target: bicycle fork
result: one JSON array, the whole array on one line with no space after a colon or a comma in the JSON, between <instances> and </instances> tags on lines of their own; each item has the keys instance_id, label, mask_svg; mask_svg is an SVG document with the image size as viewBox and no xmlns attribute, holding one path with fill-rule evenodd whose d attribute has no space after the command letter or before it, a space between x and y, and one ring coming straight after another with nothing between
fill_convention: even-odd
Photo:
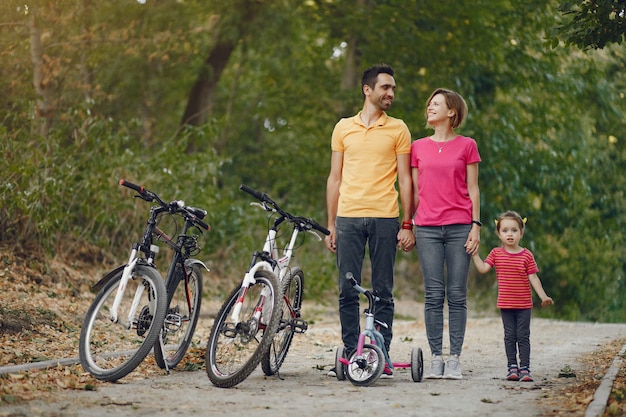
<instances>
[{"instance_id":1,"label":"bicycle fork","mask_svg":"<svg viewBox=\"0 0 626 417\"><path fill-rule=\"evenodd\" d=\"M118 310L127 287L128 282L132 277L139 258L137 255L138 250L134 247L129 257L129 261L123 270L119 285L111 309L109 319L114 323L119 323ZM134 320L141 298L145 289L144 285L138 285L128 313L126 322L121 322L120 324L128 330L132 329L136 324ZM154 312L154 307L152 304L153 300L150 296L151 302L148 307L150 313ZM152 253L158 252L158 247L152 244L151 249ZM147 261L152 262L152 256Z\"/></svg>"},{"instance_id":2,"label":"bicycle fork","mask_svg":"<svg viewBox=\"0 0 626 417\"><path fill-rule=\"evenodd\" d=\"M241 321L240 316L242 307L249 287L256 283L255 275L257 270L262 269L271 270L271 266L266 262L258 262L246 273L242 282L239 294L230 317L234 324L237 324ZM263 311L265 305L265 301L271 296L270 288L264 287L260 295L260 298L254 312L253 317L256 321L260 323L261 317L267 314L271 315L271 311Z\"/></svg>"}]
</instances>

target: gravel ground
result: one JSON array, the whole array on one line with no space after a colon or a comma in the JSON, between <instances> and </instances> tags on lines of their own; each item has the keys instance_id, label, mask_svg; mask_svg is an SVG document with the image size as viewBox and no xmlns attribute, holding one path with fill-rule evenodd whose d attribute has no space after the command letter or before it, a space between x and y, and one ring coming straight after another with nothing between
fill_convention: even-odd
<instances>
[{"instance_id":1,"label":"gravel ground","mask_svg":"<svg viewBox=\"0 0 626 417\"><path fill-rule=\"evenodd\" d=\"M96 391L63 390L54 393L53 399L35 400L20 404L0 407L0 416L144 416L233 415L240 412L255 416L290 417L379 414L390 413L394 416L536 416L579 415L571 411L561 414L551 397L571 380L559 376L563 370L580 371L586 366L580 359L601 347L617 340L626 338L626 324L599 324L533 319L531 330L531 367L536 381L531 383L505 381L506 365L502 336L502 325L498 316L469 318L462 360L463 380L424 380L418 383L412 381L409 369L396 369L393 379L381 379L369 387L357 387L348 382L326 376L326 371L334 365L335 350L340 340L339 324L332 309L309 305L304 308L305 317L310 319L309 329L305 334L297 335L279 376L265 377L259 367L250 377L235 387L228 389L213 387L204 371L174 371L169 375L158 373L146 376L137 371L117 383L98 384ZM395 320L391 357L396 362L409 362L412 347L422 347L427 368L429 352L421 313L422 306L409 303L397 303L397 317L408 318ZM204 341L212 323L208 317L202 317L198 329L198 339Z\"/></svg>"}]
</instances>

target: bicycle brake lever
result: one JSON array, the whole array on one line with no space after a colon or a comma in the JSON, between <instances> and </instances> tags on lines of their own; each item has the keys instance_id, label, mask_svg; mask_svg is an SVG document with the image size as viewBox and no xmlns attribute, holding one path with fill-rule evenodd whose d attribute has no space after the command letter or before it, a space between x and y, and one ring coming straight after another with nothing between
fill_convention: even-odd
<instances>
[{"instance_id":1,"label":"bicycle brake lever","mask_svg":"<svg viewBox=\"0 0 626 417\"><path fill-rule=\"evenodd\" d=\"M306 231L314 235L319 240L317 241L321 241L324 239L320 236L321 235L314 230L312 229L310 230L308 230Z\"/></svg>"}]
</instances>

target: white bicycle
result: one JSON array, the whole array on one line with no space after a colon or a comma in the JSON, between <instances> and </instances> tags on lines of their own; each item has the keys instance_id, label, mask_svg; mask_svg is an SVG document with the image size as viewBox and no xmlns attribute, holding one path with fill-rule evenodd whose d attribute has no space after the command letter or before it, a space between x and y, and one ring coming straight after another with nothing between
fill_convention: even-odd
<instances>
[{"instance_id":1,"label":"white bicycle","mask_svg":"<svg viewBox=\"0 0 626 417\"><path fill-rule=\"evenodd\" d=\"M301 307L303 294L304 274L301 268L290 268L290 262L296 249L302 245L301 232L311 232L321 242L322 238L316 230L328 236L329 231L312 219L293 215L282 209L266 194L241 185L240 189L250 194L260 201L251 204L269 212L274 219L269 225L262 251L254 251L249 267L238 287L234 289L217 314L207 345L206 358L206 369L209 378L214 385L225 388L234 386L246 379L260 362L265 375L275 375L284 361L295 333L304 333L309 326L301 317ZM281 236L281 226L290 225L290 238L281 255L276 238Z\"/></svg>"}]
</instances>

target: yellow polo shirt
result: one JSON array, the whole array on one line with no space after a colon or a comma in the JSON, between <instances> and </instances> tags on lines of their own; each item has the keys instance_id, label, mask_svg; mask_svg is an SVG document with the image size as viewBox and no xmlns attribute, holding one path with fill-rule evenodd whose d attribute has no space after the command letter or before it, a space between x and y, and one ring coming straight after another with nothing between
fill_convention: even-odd
<instances>
[{"instance_id":1,"label":"yellow polo shirt","mask_svg":"<svg viewBox=\"0 0 626 417\"><path fill-rule=\"evenodd\" d=\"M361 120L360 112L356 116L342 119L337 123L333 131L331 145L333 151L343 153L343 167L337 216L344 217L366 217L395 218L399 217L398 194L395 185L397 177L397 155L410 153L411 138L409 130L404 121L389 116L385 113L373 124L368 129Z\"/></svg>"}]
</instances>

